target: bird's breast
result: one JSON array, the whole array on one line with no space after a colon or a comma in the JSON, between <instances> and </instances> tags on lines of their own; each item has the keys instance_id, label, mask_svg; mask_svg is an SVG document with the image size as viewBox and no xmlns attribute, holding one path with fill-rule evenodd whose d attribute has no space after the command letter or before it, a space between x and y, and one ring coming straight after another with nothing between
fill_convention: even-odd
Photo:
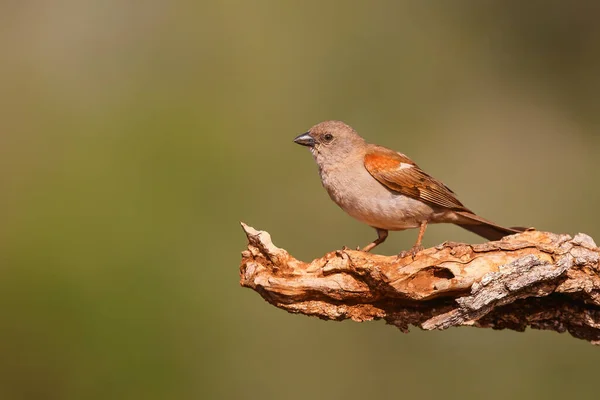
<instances>
[{"instance_id":1,"label":"bird's breast","mask_svg":"<svg viewBox=\"0 0 600 400\"><path fill-rule=\"evenodd\" d=\"M434 218L436 213L432 207L422 202L388 189L369 174L362 164L358 166L351 166L344 169L333 169L321 168L320 172L323 185L333 201L354 218L373 227L389 230L400 230L418 227L425 220L430 221Z\"/></svg>"}]
</instances>

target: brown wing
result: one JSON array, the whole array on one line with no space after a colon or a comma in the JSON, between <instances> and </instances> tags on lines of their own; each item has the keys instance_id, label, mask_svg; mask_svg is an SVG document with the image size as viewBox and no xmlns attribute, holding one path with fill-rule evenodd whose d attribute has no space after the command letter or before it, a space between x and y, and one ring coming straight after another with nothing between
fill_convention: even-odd
<instances>
[{"instance_id":1,"label":"brown wing","mask_svg":"<svg viewBox=\"0 0 600 400\"><path fill-rule=\"evenodd\" d=\"M469 211L455 196L452 190L420 169L414 162L404 155L383 147L377 146L373 146L364 158L364 163L365 167L370 174L381 183L391 190L425 202L434 205L459 211Z\"/></svg>"}]
</instances>

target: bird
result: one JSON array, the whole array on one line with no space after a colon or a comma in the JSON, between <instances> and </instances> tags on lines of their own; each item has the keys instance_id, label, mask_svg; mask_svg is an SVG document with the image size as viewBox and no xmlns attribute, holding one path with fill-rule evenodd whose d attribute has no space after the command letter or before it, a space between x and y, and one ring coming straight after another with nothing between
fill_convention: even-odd
<instances>
[{"instance_id":1,"label":"bird","mask_svg":"<svg viewBox=\"0 0 600 400\"><path fill-rule=\"evenodd\" d=\"M498 240L505 236L522 232L525 228L517 227L505 228L479 216L462 204L450 188L424 171L406 155L388 148L367 142L350 126L341 121L330 120L316 124L306 132L295 137L294 142L300 145L308 147L318 167L322 184L332 200L348 214L357 220L370 226L376 230L377 238L362 248L363 252L369 252L386 240L389 231L399 231L419 228L417 240L410 250L401 252L403 256L409 253L414 256L423 249L421 244L428 224L441 223L453 223L490 241Z\"/></svg>"}]
</instances>

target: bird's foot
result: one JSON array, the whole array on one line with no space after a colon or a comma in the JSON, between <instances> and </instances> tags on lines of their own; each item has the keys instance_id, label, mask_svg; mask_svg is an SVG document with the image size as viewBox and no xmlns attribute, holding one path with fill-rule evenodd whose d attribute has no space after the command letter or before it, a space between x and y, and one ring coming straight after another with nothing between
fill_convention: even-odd
<instances>
[{"instance_id":1,"label":"bird's foot","mask_svg":"<svg viewBox=\"0 0 600 400\"><path fill-rule=\"evenodd\" d=\"M401 259L410 256L414 259L417 254L418 253L423 250L424 250L424 247L420 245L416 245L411 248L411 249L402 251L397 255L397 259Z\"/></svg>"},{"instance_id":2,"label":"bird's foot","mask_svg":"<svg viewBox=\"0 0 600 400\"><path fill-rule=\"evenodd\" d=\"M354 251L352 250L361 251L365 251L359 246L358 246L354 249L345 245L343 245L341 251L349 251L347 250Z\"/></svg>"}]
</instances>

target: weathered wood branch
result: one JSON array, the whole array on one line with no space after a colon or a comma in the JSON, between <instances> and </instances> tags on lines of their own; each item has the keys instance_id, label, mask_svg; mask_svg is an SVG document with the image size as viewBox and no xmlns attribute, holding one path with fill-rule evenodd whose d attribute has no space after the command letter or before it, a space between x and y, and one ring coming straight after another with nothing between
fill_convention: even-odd
<instances>
[{"instance_id":1,"label":"weathered wood branch","mask_svg":"<svg viewBox=\"0 0 600 400\"><path fill-rule=\"evenodd\" d=\"M346 249L331 252L309 263L297 260L286 251L275 246L268 233L242 224L249 242L247 250L243 251L240 272L242 286L252 288L271 304L290 312L316 316L323 319L364 321L382 319L406 332L410 324L428 330L468 325L478 327L524 331L526 327L566 332L595 344L600 344L600 250L589 236L580 233L574 237L538 231L530 231L507 237L499 241L480 244L446 243L403 258L379 255Z\"/></svg>"}]
</instances>

